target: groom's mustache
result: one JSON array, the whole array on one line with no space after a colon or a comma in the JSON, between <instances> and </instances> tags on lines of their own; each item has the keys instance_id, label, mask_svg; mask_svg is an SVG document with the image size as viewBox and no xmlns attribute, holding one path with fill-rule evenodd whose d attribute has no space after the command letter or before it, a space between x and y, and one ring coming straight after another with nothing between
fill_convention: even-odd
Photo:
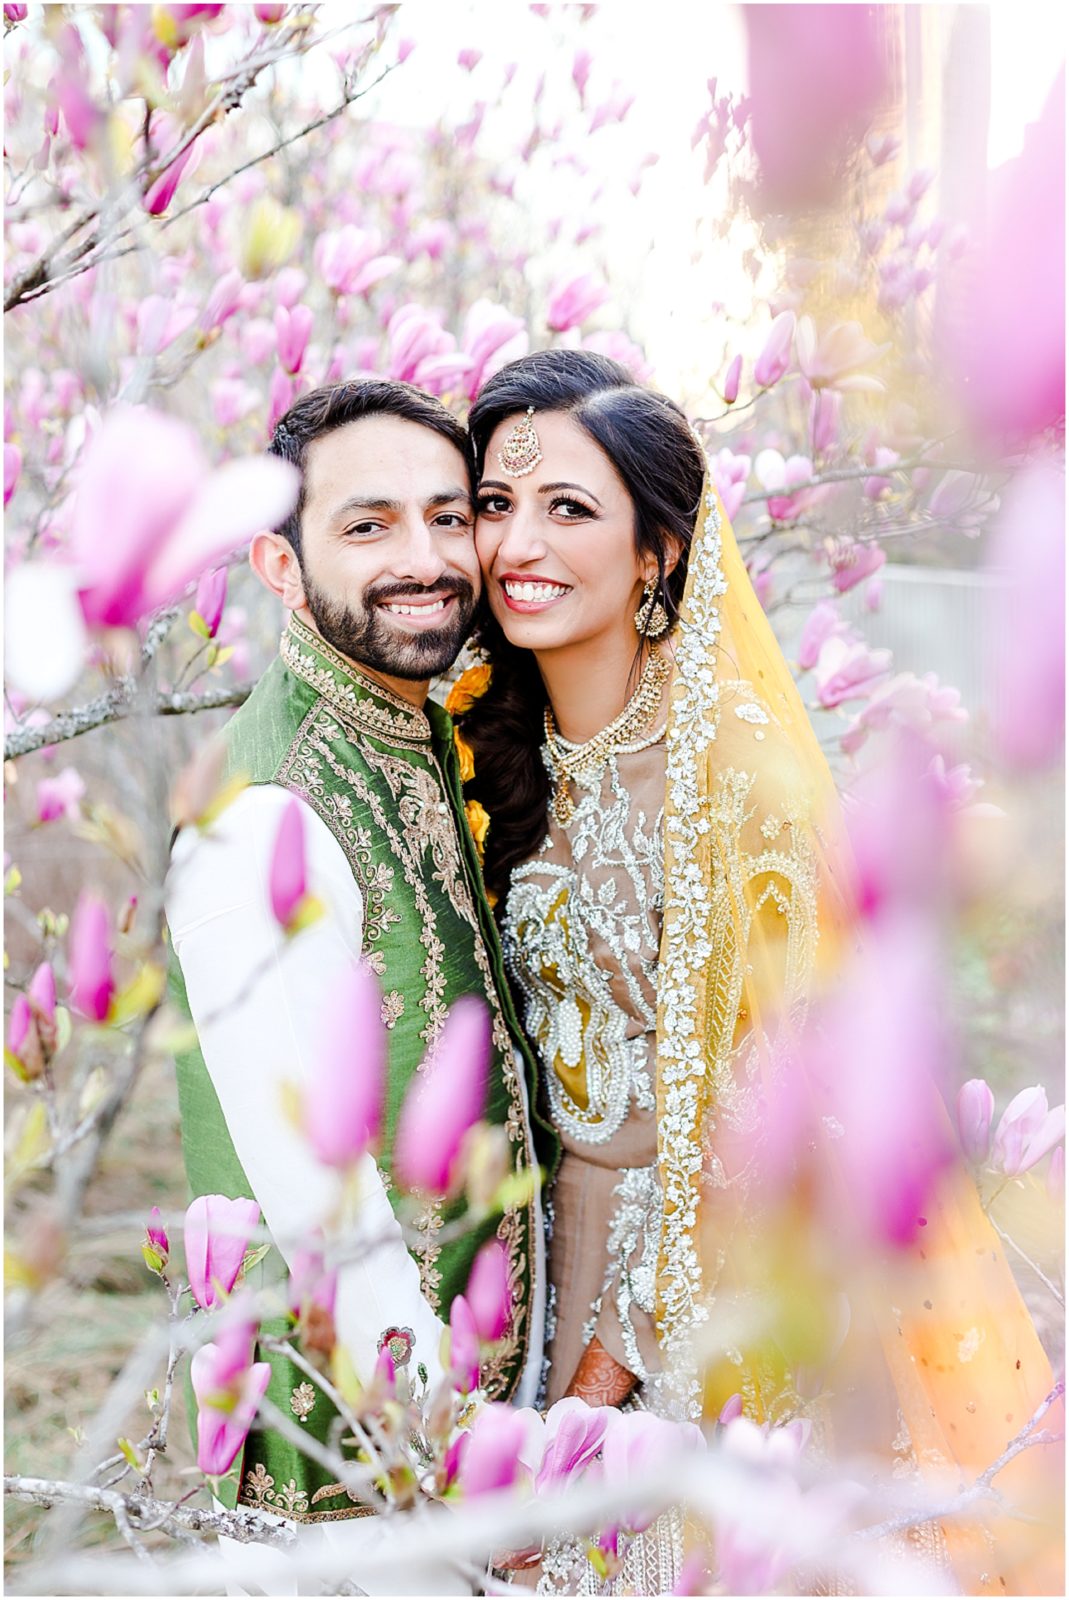
<instances>
[{"instance_id":1,"label":"groom's mustache","mask_svg":"<svg viewBox=\"0 0 1069 1600\"><path fill-rule=\"evenodd\" d=\"M386 584L367 589L364 596L365 604L377 604L403 600L435 600L452 596L464 599L475 596L473 586L466 578L459 576L444 576L430 587L407 584Z\"/></svg>"}]
</instances>

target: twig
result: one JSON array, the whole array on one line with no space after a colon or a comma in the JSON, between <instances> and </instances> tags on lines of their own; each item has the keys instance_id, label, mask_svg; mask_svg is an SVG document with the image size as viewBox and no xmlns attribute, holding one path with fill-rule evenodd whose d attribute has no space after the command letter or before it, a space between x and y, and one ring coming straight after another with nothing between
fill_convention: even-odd
<instances>
[{"instance_id":1,"label":"twig","mask_svg":"<svg viewBox=\"0 0 1069 1600\"><path fill-rule=\"evenodd\" d=\"M109 1511L114 1517L118 1508L127 1519L130 1527L142 1532L160 1529L178 1537L179 1530L221 1535L243 1543L260 1543L287 1549L296 1542L296 1534L292 1529L278 1523L263 1521L252 1511L228 1511L169 1504L147 1496L123 1495L111 1490L61 1481L11 1475L4 1478L4 1493L12 1498L50 1508L58 1502L77 1502L89 1508Z\"/></svg>"},{"instance_id":2,"label":"twig","mask_svg":"<svg viewBox=\"0 0 1069 1600\"><path fill-rule=\"evenodd\" d=\"M1064 1295L1042 1270L1038 1265L1019 1245L1010 1234L1005 1231L989 1216L989 1220L1002 1240L1012 1248L1020 1258L1033 1272L1050 1292L1060 1306L1065 1307Z\"/></svg>"},{"instance_id":3,"label":"twig","mask_svg":"<svg viewBox=\"0 0 1069 1600\"><path fill-rule=\"evenodd\" d=\"M247 699L254 685L248 682L224 686L199 693L158 692L146 705L135 700L136 685L128 679L84 706L59 714L43 727L18 729L5 739L5 760L15 759L50 745L61 743L135 714L154 715L182 715L240 705Z\"/></svg>"},{"instance_id":4,"label":"twig","mask_svg":"<svg viewBox=\"0 0 1069 1600\"><path fill-rule=\"evenodd\" d=\"M337 1388L321 1373L288 1340L260 1339L262 1347L285 1356L317 1386L331 1402L367 1452L378 1476L386 1477L386 1469L376 1446ZM385 1507L386 1501L376 1493L370 1502Z\"/></svg>"}]
</instances>

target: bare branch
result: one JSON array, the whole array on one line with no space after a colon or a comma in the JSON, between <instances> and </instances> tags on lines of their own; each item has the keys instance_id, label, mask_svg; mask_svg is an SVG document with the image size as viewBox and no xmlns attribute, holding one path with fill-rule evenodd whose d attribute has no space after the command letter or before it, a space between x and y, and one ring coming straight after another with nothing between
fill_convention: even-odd
<instances>
[{"instance_id":1,"label":"bare branch","mask_svg":"<svg viewBox=\"0 0 1069 1600\"><path fill-rule=\"evenodd\" d=\"M127 678L94 700L79 708L59 714L43 727L19 729L5 739L5 760L15 759L50 745L61 743L101 727L135 715L182 715L240 705L247 699L254 685L249 682L221 686L198 693L158 693L146 703L137 700L137 681Z\"/></svg>"},{"instance_id":2,"label":"bare branch","mask_svg":"<svg viewBox=\"0 0 1069 1600\"><path fill-rule=\"evenodd\" d=\"M143 1532L158 1529L178 1537L181 1531L221 1535L243 1543L259 1543L280 1548L290 1548L296 1541L296 1533L286 1526L261 1519L255 1512L239 1510L232 1512L184 1505L174 1506L150 1497L135 1494L123 1495L115 1491L82 1484L13 1475L4 1478L4 1494L22 1501L51 1508L58 1502L77 1502L88 1508L107 1511L118 1519L122 1516L132 1530Z\"/></svg>"}]
</instances>

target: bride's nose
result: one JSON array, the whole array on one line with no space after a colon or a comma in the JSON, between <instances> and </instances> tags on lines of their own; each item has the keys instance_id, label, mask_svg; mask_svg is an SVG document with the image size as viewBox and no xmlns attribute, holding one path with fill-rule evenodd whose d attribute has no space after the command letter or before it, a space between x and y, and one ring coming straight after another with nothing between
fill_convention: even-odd
<instances>
[{"instance_id":1,"label":"bride's nose","mask_svg":"<svg viewBox=\"0 0 1069 1600\"><path fill-rule=\"evenodd\" d=\"M501 570L518 569L544 558L548 550L541 522L540 507L517 507L502 527L502 533L494 563Z\"/></svg>"}]
</instances>

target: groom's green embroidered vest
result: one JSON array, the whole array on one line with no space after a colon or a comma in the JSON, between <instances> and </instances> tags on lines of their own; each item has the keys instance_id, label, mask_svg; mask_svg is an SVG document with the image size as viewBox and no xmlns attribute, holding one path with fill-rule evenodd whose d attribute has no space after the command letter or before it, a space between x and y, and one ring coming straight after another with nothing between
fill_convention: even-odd
<instances>
[{"instance_id":1,"label":"groom's green embroidered vest","mask_svg":"<svg viewBox=\"0 0 1069 1600\"><path fill-rule=\"evenodd\" d=\"M451 719L433 702L420 712L359 673L295 617L282 637L281 653L225 730L228 774L289 788L314 808L343 849L363 896L363 955L379 976L389 1043L386 1133L378 1165L388 1178L397 1112L429 1042L434 1041L450 1005L462 995L479 994L491 1008L494 1044L485 1117L506 1129L516 1172L532 1164L514 1045L523 1043L508 996L495 926L483 893L475 848L464 819ZM253 1429L231 1480L221 1486L229 1501L276 1510L303 1522L359 1515L362 1509L330 1475L276 1431ZM192 1193L251 1194L200 1052L195 1048L177 1057L183 1147ZM482 1376L491 1397L510 1398L523 1369L530 1338L535 1212L529 1203L498 1217L496 1231L508 1250L514 1303L513 1326ZM495 1220L443 1243L439 1237L455 1210L435 1204L422 1215L417 1259L424 1293L442 1316L465 1286L475 1252L495 1228ZM337 1412L288 1358L260 1353L274 1368L267 1396L304 1431L325 1442ZM285 1274L274 1249L256 1271L264 1282ZM171 994L188 1015L181 972L174 967ZM541 1123L541 1152L552 1164L554 1135ZM523 1049L532 1117L537 1119L531 1062ZM255 1061L248 1062L250 1093L255 1093ZM280 1321L266 1330L285 1337L287 1323Z\"/></svg>"}]
</instances>

